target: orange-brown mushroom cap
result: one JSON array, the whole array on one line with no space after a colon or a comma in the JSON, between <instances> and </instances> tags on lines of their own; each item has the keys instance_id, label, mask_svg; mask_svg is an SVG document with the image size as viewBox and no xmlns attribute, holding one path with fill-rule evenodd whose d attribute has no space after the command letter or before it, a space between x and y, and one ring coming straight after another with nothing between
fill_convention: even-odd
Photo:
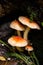
<instances>
[{"instance_id":1,"label":"orange-brown mushroom cap","mask_svg":"<svg viewBox=\"0 0 43 65\"><path fill-rule=\"evenodd\" d=\"M36 29L40 30L41 29L37 23L32 21L30 24L31 25L27 25L31 28L34 29Z\"/></svg>"},{"instance_id":2,"label":"orange-brown mushroom cap","mask_svg":"<svg viewBox=\"0 0 43 65\"><path fill-rule=\"evenodd\" d=\"M21 23L27 26L30 24L30 19L26 17L22 16L21 15L18 19Z\"/></svg>"},{"instance_id":3,"label":"orange-brown mushroom cap","mask_svg":"<svg viewBox=\"0 0 43 65\"><path fill-rule=\"evenodd\" d=\"M33 47L29 45L25 47L25 50L29 51L33 51Z\"/></svg>"},{"instance_id":4,"label":"orange-brown mushroom cap","mask_svg":"<svg viewBox=\"0 0 43 65\"><path fill-rule=\"evenodd\" d=\"M10 26L11 28L16 30L23 31L24 29L23 25L21 24L19 24L21 23L16 20L15 20L11 22Z\"/></svg>"},{"instance_id":5,"label":"orange-brown mushroom cap","mask_svg":"<svg viewBox=\"0 0 43 65\"><path fill-rule=\"evenodd\" d=\"M22 37L16 36L12 36L12 37L8 39L8 43L12 46L24 47L25 46L28 44L27 40L23 39Z\"/></svg>"},{"instance_id":6,"label":"orange-brown mushroom cap","mask_svg":"<svg viewBox=\"0 0 43 65\"><path fill-rule=\"evenodd\" d=\"M21 15L18 19L21 23L31 28L32 29L36 29L40 30L40 26L35 22L31 21L33 22L30 22L30 19L26 17L22 16Z\"/></svg>"}]
</instances>

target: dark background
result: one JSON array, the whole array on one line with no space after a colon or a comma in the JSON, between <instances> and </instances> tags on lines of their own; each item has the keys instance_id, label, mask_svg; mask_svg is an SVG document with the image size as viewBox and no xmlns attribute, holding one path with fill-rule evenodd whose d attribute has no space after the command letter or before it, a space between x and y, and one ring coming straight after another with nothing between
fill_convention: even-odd
<instances>
[{"instance_id":1,"label":"dark background","mask_svg":"<svg viewBox=\"0 0 43 65\"><path fill-rule=\"evenodd\" d=\"M41 22L43 22L43 1L42 0L38 0L38 1L37 0L0 0L0 26L2 27L0 28L0 38L6 38L7 35L10 33L11 29L8 29L9 28L9 22L11 22L12 20L14 20L14 19L18 19L19 16L27 16L27 17L30 17L31 12L33 11L33 12L36 12L37 14L36 17L33 18L34 21L36 21L40 25L41 28L40 32L39 30L32 30L31 28L29 35L28 35L28 37L30 41L32 43L35 50L35 53L40 63L40 65L43 65L43 27L41 26ZM6 35L5 36L3 36L5 33L6 32ZM7 25L8 25L8 26ZM6 30L7 29L7 30ZM2 33L1 33L2 32ZM3 35L2 34L3 34Z\"/></svg>"}]
</instances>

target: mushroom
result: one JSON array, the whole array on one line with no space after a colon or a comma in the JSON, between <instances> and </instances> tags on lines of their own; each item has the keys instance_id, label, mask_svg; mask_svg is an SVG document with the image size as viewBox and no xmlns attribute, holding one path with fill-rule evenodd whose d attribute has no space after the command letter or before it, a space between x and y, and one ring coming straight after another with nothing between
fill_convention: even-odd
<instances>
[{"instance_id":1,"label":"mushroom","mask_svg":"<svg viewBox=\"0 0 43 65\"><path fill-rule=\"evenodd\" d=\"M34 58L37 64L38 65L39 65L38 59L37 59L33 50L34 50L32 46L28 45L25 47L25 50L27 50L29 55L30 55L31 58L34 63ZM31 51L31 55L30 53Z\"/></svg>"},{"instance_id":2,"label":"mushroom","mask_svg":"<svg viewBox=\"0 0 43 65\"><path fill-rule=\"evenodd\" d=\"M25 48L26 51L27 49L28 53L33 61L34 63L34 60L30 52L32 52L34 50L32 46L31 45L27 45Z\"/></svg>"},{"instance_id":3,"label":"mushroom","mask_svg":"<svg viewBox=\"0 0 43 65\"><path fill-rule=\"evenodd\" d=\"M8 39L8 43L12 46L23 47L25 47L28 43L26 42L28 41L19 36L12 36L12 37Z\"/></svg>"},{"instance_id":4,"label":"mushroom","mask_svg":"<svg viewBox=\"0 0 43 65\"><path fill-rule=\"evenodd\" d=\"M24 47L28 44L27 40L26 40L19 36L13 36L9 38L8 41L9 44L14 47L14 46L20 49L20 47Z\"/></svg>"},{"instance_id":5,"label":"mushroom","mask_svg":"<svg viewBox=\"0 0 43 65\"><path fill-rule=\"evenodd\" d=\"M23 16L21 16L18 18L19 22L20 22L25 25L28 26L30 24L30 20L27 18ZM31 28L27 27L24 33L24 37L23 35L24 39L28 40L27 39L28 33L30 30L30 29Z\"/></svg>"},{"instance_id":6,"label":"mushroom","mask_svg":"<svg viewBox=\"0 0 43 65\"><path fill-rule=\"evenodd\" d=\"M24 26L23 28L22 24L19 24L21 23L16 20L15 20L11 22L10 27L13 29L17 30L18 36L21 36L20 31L23 31L24 30Z\"/></svg>"},{"instance_id":7,"label":"mushroom","mask_svg":"<svg viewBox=\"0 0 43 65\"><path fill-rule=\"evenodd\" d=\"M33 47L29 45L28 44L25 48L25 50L29 51L33 51Z\"/></svg>"},{"instance_id":8,"label":"mushroom","mask_svg":"<svg viewBox=\"0 0 43 65\"><path fill-rule=\"evenodd\" d=\"M35 22L32 21L31 23L31 20L29 18L22 16L21 16L18 18L19 22L20 22L25 25L27 26L26 31L25 29L24 36L23 35L24 39L27 39L28 33L30 31L30 27L32 29L36 29L40 30L40 29L39 25Z\"/></svg>"}]
</instances>

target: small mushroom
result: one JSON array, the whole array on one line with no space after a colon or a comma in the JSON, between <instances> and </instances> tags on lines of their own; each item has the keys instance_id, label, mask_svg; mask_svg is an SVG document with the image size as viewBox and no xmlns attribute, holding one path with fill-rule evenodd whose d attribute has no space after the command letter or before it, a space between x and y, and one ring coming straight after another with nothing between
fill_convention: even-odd
<instances>
[{"instance_id":1,"label":"small mushroom","mask_svg":"<svg viewBox=\"0 0 43 65\"><path fill-rule=\"evenodd\" d=\"M29 18L22 16L21 16L18 18L19 22L20 22L25 25L27 26L26 31L25 29L24 36L23 35L24 39L27 39L28 33L30 31L30 27L32 29L36 29L40 30L40 29L39 25L35 22L32 21L31 23L31 20Z\"/></svg>"},{"instance_id":2,"label":"small mushroom","mask_svg":"<svg viewBox=\"0 0 43 65\"><path fill-rule=\"evenodd\" d=\"M27 40L26 40L19 36L13 36L9 38L8 41L9 44L14 47L14 45L17 49L17 50L21 51L23 50L19 47L24 47L28 44Z\"/></svg>"},{"instance_id":3,"label":"small mushroom","mask_svg":"<svg viewBox=\"0 0 43 65\"><path fill-rule=\"evenodd\" d=\"M27 50L29 55L30 55L31 58L34 63L34 59L36 61L37 65L39 65L39 63L37 57L35 55L34 51L32 50L34 50L32 46L28 45L25 47L25 50ZM31 51L31 55L30 53Z\"/></svg>"},{"instance_id":4,"label":"small mushroom","mask_svg":"<svg viewBox=\"0 0 43 65\"><path fill-rule=\"evenodd\" d=\"M25 50L29 51L33 51L33 47L29 45L25 47Z\"/></svg>"},{"instance_id":5,"label":"small mushroom","mask_svg":"<svg viewBox=\"0 0 43 65\"><path fill-rule=\"evenodd\" d=\"M23 31L24 29L23 25L21 24L19 24L21 23L16 20L15 20L11 22L10 27L13 29L17 30L18 36L21 36L20 31Z\"/></svg>"},{"instance_id":6,"label":"small mushroom","mask_svg":"<svg viewBox=\"0 0 43 65\"><path fill-rule=\"evenodd\" d=\"M32 52L34 50L32 46L31 45L27 45L25 48L26 51L28 51L28 53L33 61L34 63L34 60L30 52Z\"/></svg>"}]
</instances>

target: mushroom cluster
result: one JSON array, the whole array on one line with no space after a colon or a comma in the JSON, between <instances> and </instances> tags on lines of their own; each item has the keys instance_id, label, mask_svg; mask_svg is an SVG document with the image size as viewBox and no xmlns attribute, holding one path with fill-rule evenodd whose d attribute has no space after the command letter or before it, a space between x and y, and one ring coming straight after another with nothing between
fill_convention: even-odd
<instances>
[{"instance_id":1,"label":"mushroom cluster","mask_svg":"<svg viewBox=\"0 0 43 65\"><path fill-rule=\"evenodd\" d=\"M33 58L34 57L37 63L37 65L39 65L36 57L35 58L35 53L33 57L31 55L32 54L33 54L33 50L34 50L29 40L28 39L28 34L30 30L30 29L34 29L41 30L40 26L35 22L34 21L30 22L32 21L28 18L23 16L21 16L17 18L19 19L17 20L15 20L11 22L10 27L11 28L17 30L17 34L19 35L15 36L16 35L11 36L8 40L8 42L12 47L16 47L17 49L17 50L21 51L23 47L24 49L24 50L28 51L28 52L31 57L33 61L34 59ZM23 31L23 37L21 32L21 31ZM30 54L31 51L32 53Z\"/></svg>"},{"instance_id":2,"label":"mushroom cluster","mask_svg":"<svg viewBox=\"0 0 43 65\"><path fill-rule=\"evenodd\" d=\"M30 44L30 41L28 39L28 34L30 30L31 29L35 29L40 30L41 29L39 25L35 22L34 21L30 22L32 21L28 18L23 16L20 16L19 18L18 16L18 20L15 20L11 22L10 27L11 28L17 30L17 32L18 36L12 36L12 37L8 39L8 42L11 46L24 47L28 45ZM25 32L23 33L23 37L22 39L21 32L21 31ZM31 48L32 47L30 47L30 48ZM28 46L28 47L29 47L29 46Z\"/></svg>"}]
</instances>

